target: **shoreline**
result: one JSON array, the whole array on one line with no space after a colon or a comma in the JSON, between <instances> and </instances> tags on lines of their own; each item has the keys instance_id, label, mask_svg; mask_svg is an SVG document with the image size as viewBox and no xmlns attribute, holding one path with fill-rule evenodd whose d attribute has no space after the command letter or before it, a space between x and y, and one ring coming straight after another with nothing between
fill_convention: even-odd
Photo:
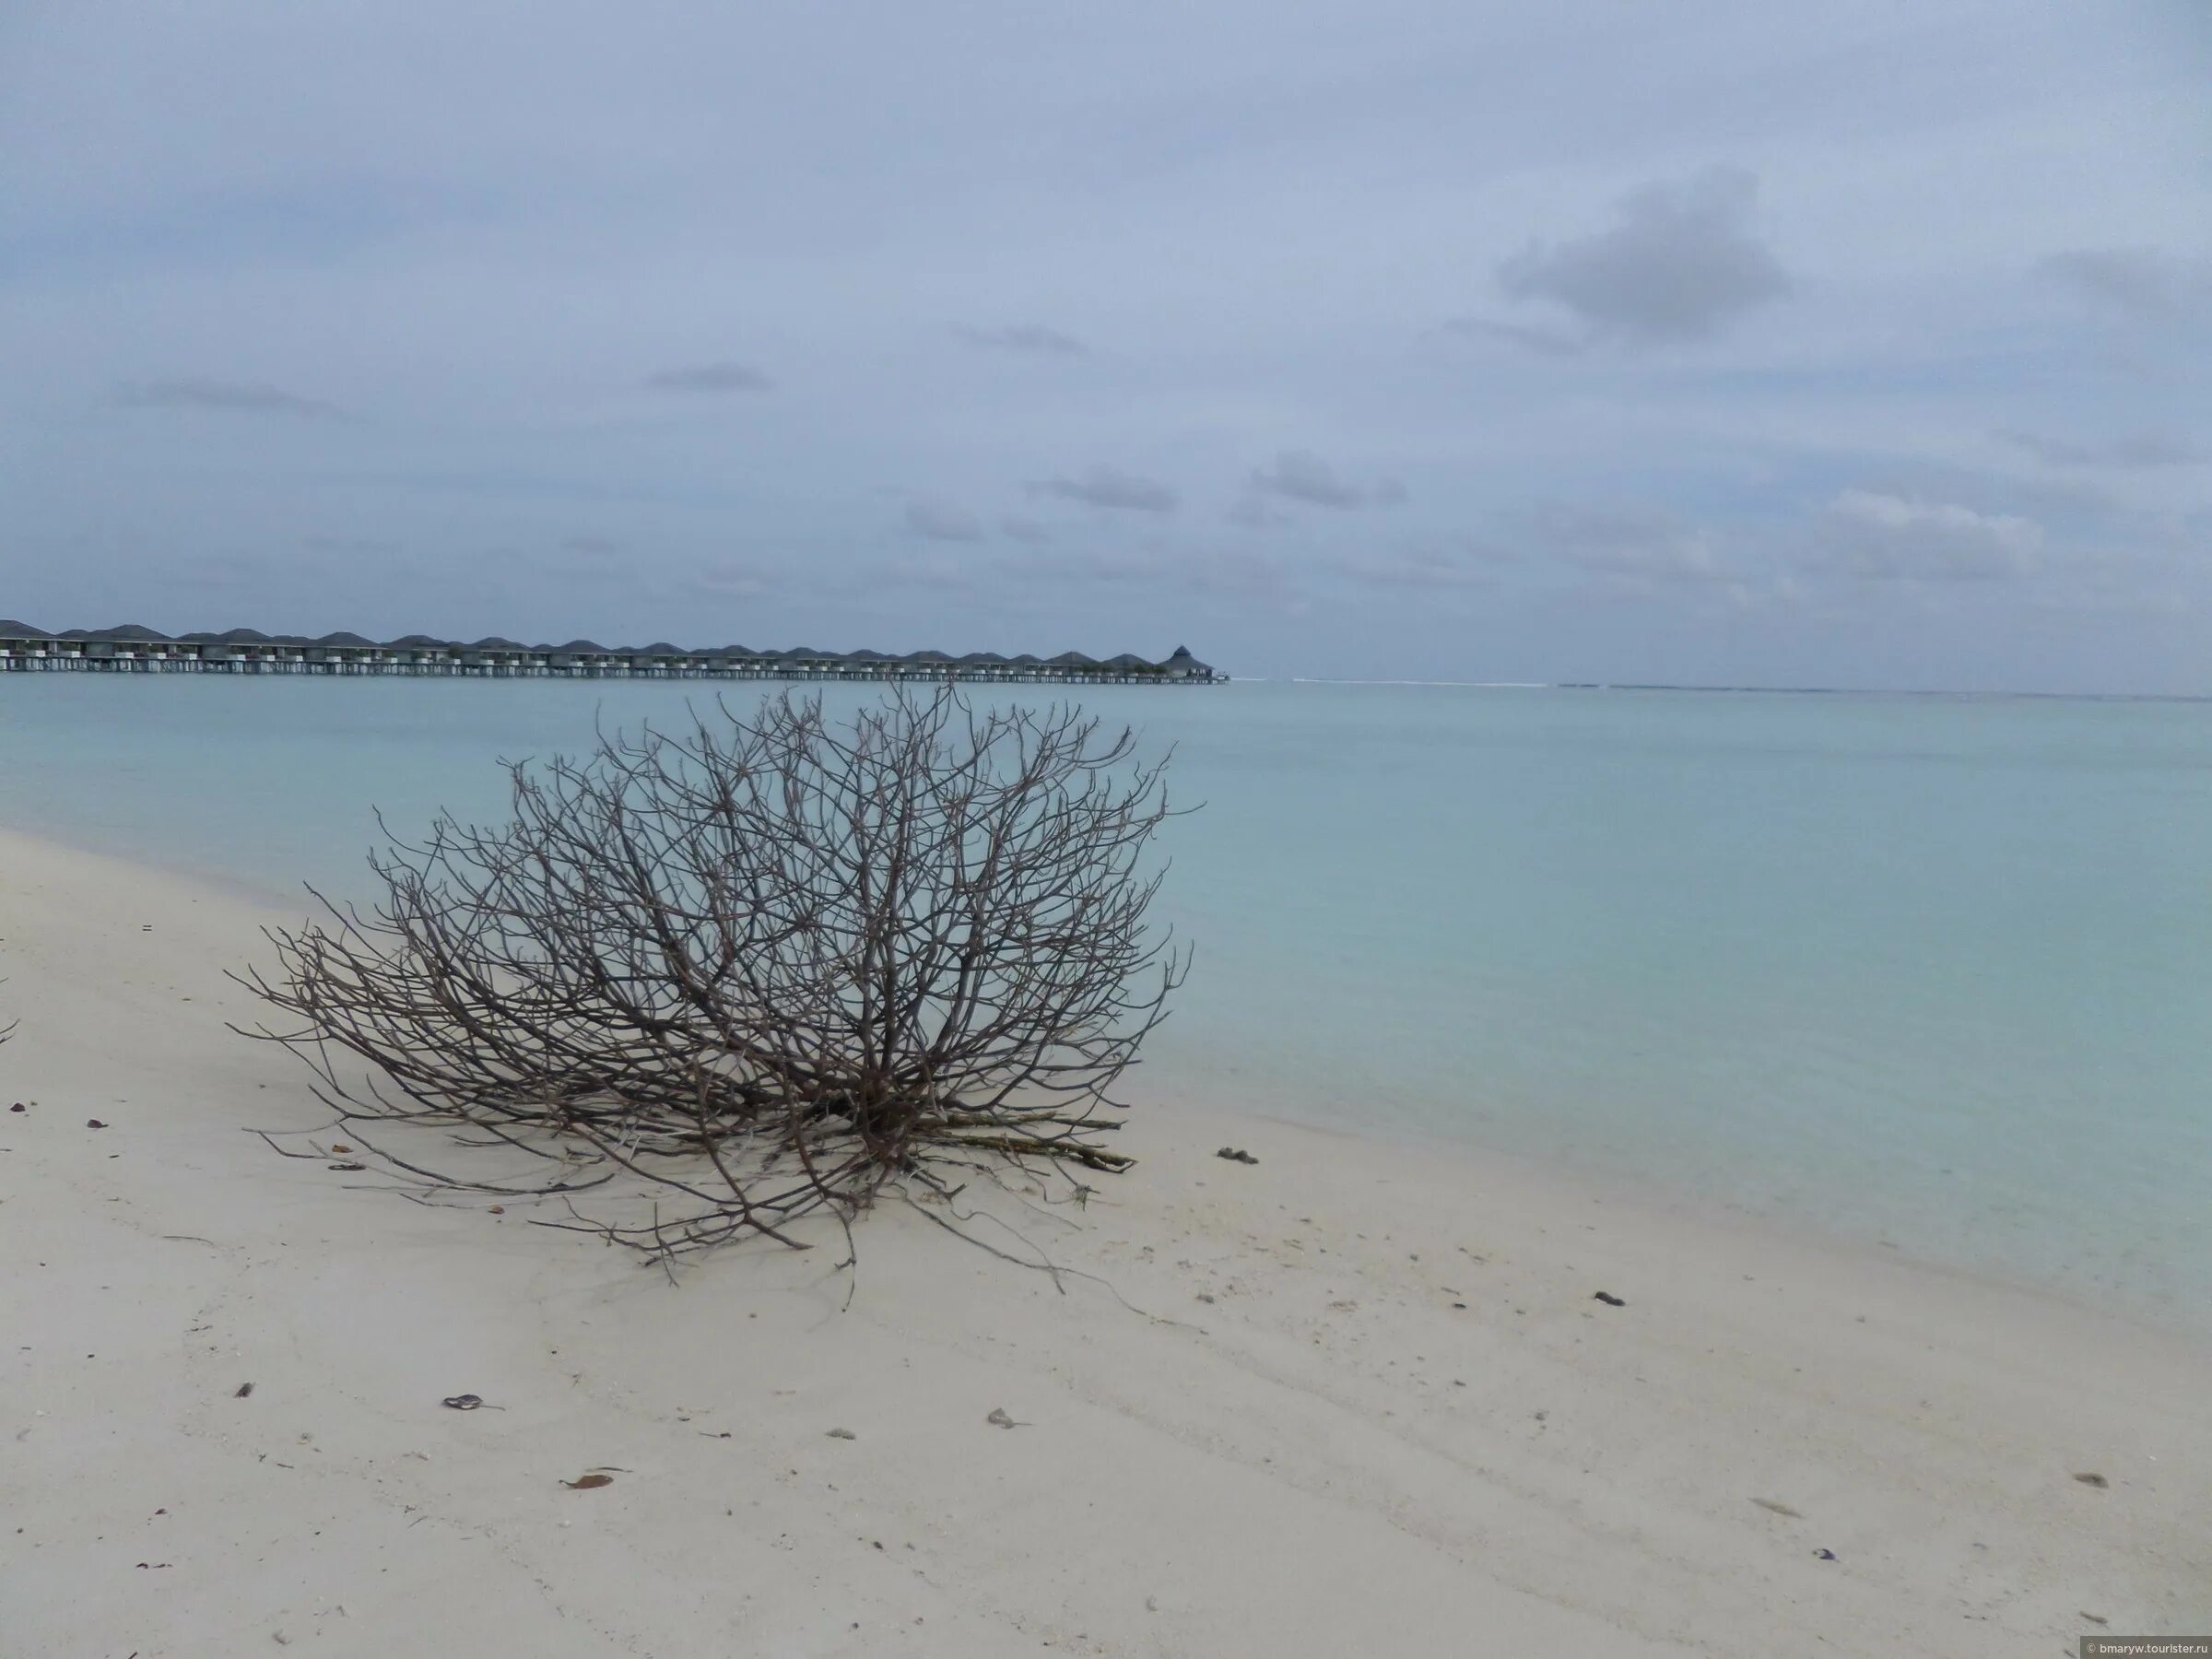
<instances>
[{"instance_id":1,"label":"shoreline","mask_svg":"<svg viewBox=\"0 0 2212 1659\"><path fill-rule=\"evenodd\" d=\"M1900 1265L1983 1292L2047 1305L2055 1312L2107 1322L2202 1351L2212 1363L2212 1311L2196 1325L2171 1317L2150 1297L2113 1292L2108 1300L2094 1300L2067 1288L1915 1251L1907 1245L1816 1220L1785 1219L1744 1204L1717 1200L1672 1183L1640 1183L1616 1169L1595 1168L1414 1125L1372 1121L1331 1124L1292 1109L1272 1109L1251 1099L1221 1100L1238 1091L1219 1087L1206 1105L1137 1106L1139 1118L1148 1110L1172 1110L1186 1119L1206 1116L1225 1133L1255 1121L1413 1159L1447 1160L1542 1188L1566 1200L1608 1203L1663 1226L1717 1230L1748 1243L1845 1258L1882 1271ZM130 851L89 845L0 823L0 859L12 841L35 854L83 857L183 887L259 913L261 921L321 917L323 910L298 877L265 886L229 871L188 860L164 862ZM1140 1066L1139 1093L1149 1086ZM1167 1092L1174 1091L1174 1079L1162 1077Z\"/></svg>"},{"instance_id":2,"label":"shoreline","mask_svg":"<svg viewBox=\"0 0 2212 1659\"><path fill-rule=\"evenodd\" d=\"M1353 1652L1395 1624L1405 1651L1468 1652L1468 1637L1587 1653L2010 1653L2100 1630L2179 1632L2212 1621L2212 1429L2202 1420L2206 1344L2051 1293L1468 1149L1171 1104L1139 1105L1122 1138L1141 1160L1072 1219L994 1197L991 1238L1048 1241L1066 1286L993 1259L893 1204L859 1224L856 1278L826 1270L842 1252L727 1251L665 1283L591 1243L476 1213L424 1208L272 1154L241 1128L321 1123L296 1060L222 1030L252 1006L219 973L253 952L270 898L0 830L0 1007L23 1027L0 1054L0 1094L37 1105L0 1120L0 1239L24 1268L7 1288L16 1385L1 1394L22 1533L0 1543L0 1603L35 1651L186 1655L286 1642L327 1653L739 1651L1264 1654ZM559 1487L596 1465L620 1465L608 1491ZM467 1391L505 1408L463 1415L437 1401ZM1223 1141L1252 1148L1256 1167L1215 1160Z\"/></svg>"}]
</instances>

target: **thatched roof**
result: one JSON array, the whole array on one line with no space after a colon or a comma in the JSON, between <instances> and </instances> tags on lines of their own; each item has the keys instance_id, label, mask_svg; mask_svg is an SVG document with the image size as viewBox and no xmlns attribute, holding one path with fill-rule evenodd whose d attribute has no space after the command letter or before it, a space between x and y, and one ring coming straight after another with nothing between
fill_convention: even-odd
<instances>
[{"instance_id":1,"label":"thatched roof","mask_svg":"<svg viewBox=\"0 0 2212 1659\"><path fill-rule=\"evenodd\" d=\"M738 644L688 651L663 640L647 645L611 648L588 639L575 639L563 645L527 645L502 636L491 636L467 644L418 632L387 641L386 649L421 652L521 653L639 658L686 658L813 665L898 665L932 667L1032 669L1046 666L1070 671L1100 669L1124 673L1178 671L1185 675L1213 677L1216 672L1181 645L1161 664L1125 651L1102 661L1071 650L1047 659L1027 652L1010 657L995 652L976 651L955 656L938 649L921 649L900 655L865 648L844 653L805 647L763 651ZM299 635L270 635L250 628L169 635L142 625L127 624L102 629L76 629L55 634L16 619L0 618L0 639L132 644L175 643L215 645L375 649L376 642L352 631L336 631L313 641Z\"/></svg>"}]
</instances>

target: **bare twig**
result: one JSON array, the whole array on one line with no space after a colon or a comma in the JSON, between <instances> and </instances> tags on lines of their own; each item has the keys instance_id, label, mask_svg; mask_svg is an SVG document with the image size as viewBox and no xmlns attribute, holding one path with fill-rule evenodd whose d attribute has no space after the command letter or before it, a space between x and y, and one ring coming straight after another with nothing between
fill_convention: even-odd
<instances>
[{"instance_id":1,"label":"bare twig","mask_svg":"<svg viewBox=\"0 0 2212 1659\"><path fill-rule=\"evenodd\" d=\"M817 699L771 698L750 718L695 716L685 733L603 734L588 759L509 765L512 819L487 829L441 814L418 843L391 834L370 861L383 895L368 912L318 895L323 920L268 934L278 965L235 976L284 1018L247 1032L300 1053L348 1140L431 1190L561 1198L571 1218L533 1224L595 1233L661 1261L735 1238L764 1235L797 1246L793 1223L826 1210L848 1233L887 1184L940 1164L1030 1160L1117 1173L1134 1160L1100 1146L1120 1082L1187 971L1190 956L1147 917L1165 870L1152 839L1170 813L1160 762L1074 708L977 710L950 690L924 700L906 692L833 726ZM471 1155L509 1147L556 1166L536 1179L439 1168L383 1151L359 1134L371 1122L441 1128ZM612 1205L586 1215L570 1196L597 1187Z\"/></svg>"}]
</instances>

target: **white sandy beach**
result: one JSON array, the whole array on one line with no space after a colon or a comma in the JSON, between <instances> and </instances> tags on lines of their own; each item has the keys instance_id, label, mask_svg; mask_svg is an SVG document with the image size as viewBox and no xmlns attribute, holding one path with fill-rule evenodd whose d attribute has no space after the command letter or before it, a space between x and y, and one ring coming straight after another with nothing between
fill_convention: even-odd
<instances>
[{"instance_id":1,"label":"white sandy beach","mask_svg":"<svg viewBox=\"0 0 2212 1659\"><path fill-rule=\"evenodd\" d=\"M221 973L258 952L253 902L177 877L7 836L0 843L0 1016L23 1021L1 1060L1 1183L0 1651L12 1659L231 1659L235 1654L420 1655L2060 1655L2082 1634L2212 1628L2212 1355L2179 1336L1896 1258L1694 1215L1500 1160L1413 1150L1150 1100L1124 1136L1142 1163L1077 1214L996 1206L1014 1230L1090 1277L1053 1282L993 1258L894 1204L864 1223L855 1286L833 1227L810 1253L753 1247L706 1259L673 1286L627 1254L503 1214L421 1207L314 1161L284 1161L246 1131L322 1122L295 1059L224 1030L253 1006Z\"/></svg>"}]
</instances>

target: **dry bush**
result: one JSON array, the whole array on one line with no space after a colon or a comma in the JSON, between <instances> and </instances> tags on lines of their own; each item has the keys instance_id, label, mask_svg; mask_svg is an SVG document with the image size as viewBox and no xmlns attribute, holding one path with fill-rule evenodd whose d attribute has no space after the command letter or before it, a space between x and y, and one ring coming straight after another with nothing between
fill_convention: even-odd
<instances>
[{"instance_id":1,"label":"dry bush","mask_svg":"<svg viewBox=\"0 0 2212 1659\"><path fill-rule=\"evenodd\" d=\"M770 698L747 719L722 706L681 735L603 735L589 759L510 766L512 820L487 829L441 815L419 845L391 839L370 861L383 898L369 912L324 900L322 921L271 934L279 971L241 981L293 1020L251 1032L302 1053L356 1141L372 1120L442 1126L474 1152L445 1167L375 1154L427 1187L568 1198L565 1221L664 1256L755 1232L794 1242L787 1224L816 1210L848 1220L892 1182L938 1184L942 1165L1017 1160L1067 1176L1067 1166L1115 1171L1131 1161L1100 1143L1119 1123L1113 1091L1187 970L1188 957L1147 914L1165 870L1150 845L1169 812L1160 763L1139 762L1133 739L1073 709L978 709L949 690L924 699L906 692L836 724L816 698ZM512 1148L549 1161L526 1180L482 1172L484 1149Z\"/></svg>"}]
</instances>

